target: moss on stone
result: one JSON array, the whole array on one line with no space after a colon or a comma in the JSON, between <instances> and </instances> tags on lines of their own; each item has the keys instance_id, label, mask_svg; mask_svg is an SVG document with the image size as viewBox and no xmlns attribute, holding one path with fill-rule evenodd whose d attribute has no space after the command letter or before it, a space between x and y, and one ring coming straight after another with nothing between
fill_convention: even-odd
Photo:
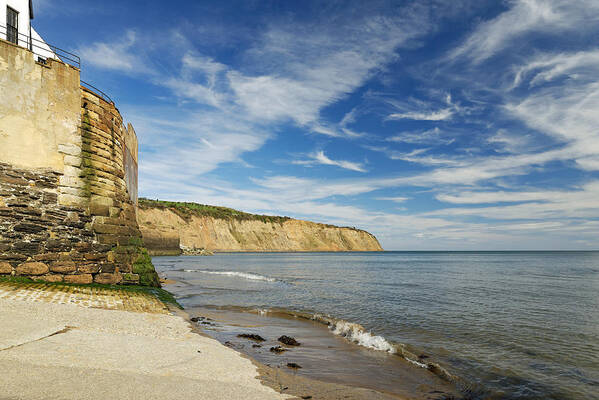
<instances>
[{"instance_id":1,"label":"moss on stone","mask_svg":"<svg viewBox=\"0 0 599 400\"><path fill-rule=\"evenodd\" d=\"M126 292L143 293L151 295L157 298L165 304L172 304L181 309L183 308L176 300L173 294L161 288L136 285L113 285L93 283L87 284L81 284L61 282L48 282L30 277L14 276L0 276L0 282L8 282L12 283L25 284L25 285L34 283L38 284L42 284L48 287L84 287L99 288L123 291Z\"/></svg>"},{"instance_id":2,"label":"moss on stone","mask_svg":"<svg viewBox=\"0 0 599 400\"><path fill-rule=\"evenodd\" d=\"M146 248L139 248L139 252L137 257L133 265L133 273L138 274L140 278L140 285L145 286L160 287L159 278L152 263L151 258Z\"/></svg>"},{"instance_id":3,"label":"moss on stone","mask_svg":"<svg viewBox=\"0 0 599 400\"><path fill-rule=\"evenodd\" d=\"M82 176L84 183L81 193L82 196L90 198L92 194L91 185L92 187L92 182L95 178L95 171L93 167L89 165L89 160L83 157L83 154L91 154L91 141L82 140L81 151L82 149L82 159L80 167L81 167L83 173ZM89 113L86 109L82 117L82 124L81 128L83 137L89 136L89 130L90 122L89 117Z\"/></svg>"}]
</instances>

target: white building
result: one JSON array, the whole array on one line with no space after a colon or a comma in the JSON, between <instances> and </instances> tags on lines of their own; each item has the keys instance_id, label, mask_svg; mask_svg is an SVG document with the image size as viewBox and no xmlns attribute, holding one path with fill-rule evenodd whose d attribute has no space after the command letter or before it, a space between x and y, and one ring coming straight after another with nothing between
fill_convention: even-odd
<instances>
[{"instance_id":1,"label":"white building","mask_svg":"<svg viewBox=\"0 0 599 400\"><path fill-rule=\"evenodd\" d=\"M31 21L34 17L33 0L0 0L0 38L20 46L25 47L32 51L37 59L57 58L54 51L44 41L31 25Z\"/></svg>"}]
</instances>

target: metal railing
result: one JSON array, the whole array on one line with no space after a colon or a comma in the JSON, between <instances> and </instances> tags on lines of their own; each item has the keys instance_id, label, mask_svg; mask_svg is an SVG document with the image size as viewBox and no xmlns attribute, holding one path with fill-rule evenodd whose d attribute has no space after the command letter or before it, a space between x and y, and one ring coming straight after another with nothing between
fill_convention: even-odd
<instances>
[{"instance_id":1,"label":"metal railing","mask_svg":"<svg viewBox=\"0 0 599 400\"><path fill-rule=\"evenodd\" d=\"M45 64L47 58L53 58L77 68L81 71L81 61L79 56L50 44L22 33L16 34L17 43L8 40L8 28L0 24L0 38L5 40L13 45L26 48L39 58L37 61ZM81 85L94 92L108 102L114 104L114 102L106 93L87 82L80 80Z\"/></svg>"},{"instance_id":2,"label":"metal railing","mask_svg":"<svg viewBox=\"0 0 599 400\"><path fill-rule=\"evenodd\" d=\"M48 58L55 58L65 63L80 69L81 65L80 57L77 55L52 45L28 35L18 32L16 36L17 43L10 41L8 42L17 46L26 48L39 57L38 60L44 62ZM0 24L0 38L4 39L8 41L8 28Z\"/></svg>"},{"instance_id":3,"label":"metal railing","mask_svg":"<svg viewBox=\"0 0 599 400\"><path fill-rule=\"evenodd\" d=\"M105 93L99 89L92 85L82 80L80 80L81 85L101 96L107 102L115 104L113 100Z\"/></svg>"}]
</instances>

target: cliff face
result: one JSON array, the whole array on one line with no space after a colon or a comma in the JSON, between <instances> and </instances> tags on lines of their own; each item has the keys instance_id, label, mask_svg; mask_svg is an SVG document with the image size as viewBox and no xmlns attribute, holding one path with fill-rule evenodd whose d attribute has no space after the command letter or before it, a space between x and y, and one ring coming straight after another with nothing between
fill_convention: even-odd
<instances>
[{"instance_id":1,"label":"cliff face","mask_svg":"<svg viewBox=\"0 0 599 400\"><path fill-rule=\"evenodd\" d=\"M149 207L142 204L137 213L139 226L146 246L153 254L177 254L179 245L191 248L203 248L214 251L383 251L374 235L367 232L351 228L343 228L306 221L282 218L278 220L221 218L207 215L183 215L175 209Z\"/></svg>"}]
</instances>

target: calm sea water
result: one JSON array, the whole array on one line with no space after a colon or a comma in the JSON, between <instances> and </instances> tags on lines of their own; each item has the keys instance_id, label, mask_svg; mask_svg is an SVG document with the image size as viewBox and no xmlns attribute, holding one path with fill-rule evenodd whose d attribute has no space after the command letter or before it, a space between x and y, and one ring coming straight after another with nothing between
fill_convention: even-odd
<instances>
[{"instance_id":1,"label":"calm sea water","mask_svg":"<svg viewBox=\"0 0 599 400\"><path fill-rule=\"evenodd\" d=\"M267 309L277 308L309 313L326 314L334 319L361 324L366 332L357 334L339 323L337 331L367 346L388 350L387 346L407 349L414 354L426 354L459 381L461 388L476 398L535 399L599 399L599 252L385 252L381 253L274 253L218 254L212 257L154 257L154 263L162 274L184 283L175 291L184 307L211 306L234 306Z\"/></svg>"}]
</instances>

